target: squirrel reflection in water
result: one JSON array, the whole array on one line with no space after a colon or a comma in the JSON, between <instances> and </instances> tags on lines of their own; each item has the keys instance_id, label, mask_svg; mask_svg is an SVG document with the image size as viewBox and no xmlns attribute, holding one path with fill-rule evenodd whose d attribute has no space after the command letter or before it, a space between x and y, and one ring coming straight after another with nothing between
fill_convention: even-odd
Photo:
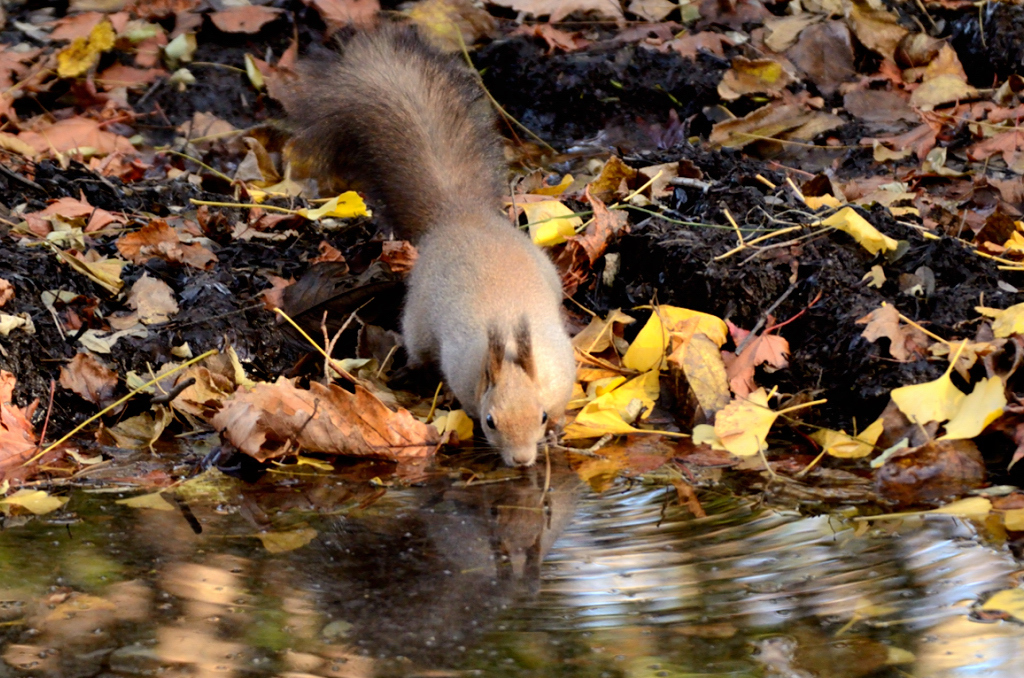
<instances>
[{"instance_id":1,"label":"squirrel reflection in water","mask_svg":"<svg viewBox=\"0 0 1024 678\"><path fill-rule=\"evenodd\" d=\"M450 663L453 651L474 646L474 639L492 629L510 606L529 597L539 589L542 561L575 512L581 484L562 454L552 454L550 477L543 459L536 466L516 472L514 479L456 486L446 479L429 486L408 491L410 502L385 516L339 517L324 525L312 548L295 552L294 557L312 561L299 565L318 601L318 608L331 621L342 621L349 629L344 640L371 657L401 657L427 665L433 661Z\"/></svg>"}]
</instances>

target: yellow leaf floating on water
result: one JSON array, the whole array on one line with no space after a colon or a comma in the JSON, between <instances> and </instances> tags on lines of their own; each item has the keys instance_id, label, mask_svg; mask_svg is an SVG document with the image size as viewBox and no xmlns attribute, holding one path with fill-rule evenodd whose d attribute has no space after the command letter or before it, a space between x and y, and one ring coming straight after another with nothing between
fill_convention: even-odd
<instances>
[{"instance_id":1,"label":"yellow leaf floating on water","mask_svg":"<svg viewBox=\"0 0 1024 678\"><path fill-rule=\"evenodd\" d=\"M982 380L977 384L972 392L963 399L958 410L945 426L946 433L938 439L970 439L978 435L993 421L1002 415L1007 402L1003 382L999 377L994 376Z\"/></svg>"},{"instance_id":2,"label":"yellow leaf floating on water","mask_svg":"<svg viewBox=\"0 0 1024 678\"><path fill-rule=\"evenodd\" d=\"M298 209L298 214L312 221L328 218L352 218L360 216L372 216L371 212L367 210L364 201L355 191L347 191L332 199L315 209Z\"/></svg>"},{"instance_id":3,"label":"yellow leaf floating on water","mask_svg":"<svg viewBox=\"0 0 1024 678\"><path fill-rule=\"evenodd\" d=\"M1000 611L1005 612L1019 621L1024 622L1024 589L1018 588L1000 591L989 598L981 607L981 609L991 611Z\"/></svg>"},{"instance_id":4,"label":"yellow leaf floating on water","mask_svg":"<svg viewBox=\"0 0 1024 678\"><path fill-rule=\"evenodd\" d=\"M98 63L100 55L113 47L116 36L112 25L109 21L105 20L97 24L92 30L88 38L77 38L67 47L57 54L58 67L57 72L59 77L64 78L78 77L85 74L92 67Z\"/></svg>"},{"instance_id":5,"label":"yellow leaf floating on water","mask_svg":"<svg viewBox=\"0 0 1024 678\"><path fill-rule=\"evenodd\" d=\"M289 531L260 533L256 535L262 542L265 549L271 553L281 553L298 549L312 541L318 534L314 528L305 527Z\"/></svg>"},{"instance_id":6,"label":"yellow leaf floating on water","mask_svg":"<svg viewBox=\"0 0 1024 678\"><path fill-rule=\"evenodd\" d=\"M692 442L696 445L703 444L707 444L716 450L724 450L726 449L721 440L715 432L714 426L707 424L700 424L693 427L692 434Z\"/></svg>"},{"instance_id":7,"label":"yellow leaf floating on water","mask_svg":"<svg viewBox=\"0 0 1024 678\"><path fill-rule=\"evenodd\" d=\"M1016 509L1007 510L1004 515L1004 524L1007 530L1017 532L1024 531L1024 508Z\"/></svg>"},{"instance_id":8,"label":"yellow leaf floating on water","mask_svg":"<svg viewBox=\"0 0 1024 678\"><path fill-rule=\"evenodd\" d=\"M582 220L563 204L556 200L523 203L521 206L528 220L530 237L537 246L552 246L564 243L567 239L575 234L577 229L583 225Z\"/></svg>"},{"instance_id":9,"label":"yellow leaf floating on water","mask_svg":"<svg viewBox=\"0 0 1024 678\"><path fill-rule=\"evenodd\" d=\"M762 387L743 398L737 398L717 413L714 429L726 450L738 456L750 456L755 455L766 446L767 435L778 414L768 407L768 395Z\"/></svg>"},{"instance_id":10,"label":"yellow leaf floating on water","mask_svg":"<svg viewBox=\"0 0 1024 678\"><path fill-rule=\"evenodd\" d=\"M608 434L628 434L642 431L631 425L643 410L652 408L660 390L657 370L652 370L626 382L596 398L582 408L575 421L567 426L563 438L574 439L598 437Z\"/></svg>"},{"instance_id":11,"label":"yellow leaf floating on water","mask_svg":"<svg viewBox=\"0 0 1024 678\"><path fill-rule=\"evenodd\" d=\"M156 492L148 494L142 495L115 501L116 503L136 508L141 508L165 511L169 511L174 510L174 506L162 497L160 492Z\"/></svg>"},{"instance_id":12,"label":"yellow leaf floating on water","mask_svg":"<svg viewBox=\"0 0 1024 678\"><path fill-rule=\"evenodd\" d=\"M826 219L816 222L819 226L833 227L850 235L862 246L872 254L896 250L899 243L894 239L885 235L880 232L854 209L850 207L846 207Z\"/></svg>"},{"instance_id":13,"label":"yellow leaf floating on water","mask_svg":"<svg viewBox=\"0 0 1024 678\"><path fill-rule=\"evenodd\" d=\"M875 443L885 427L883 421L879 419L874 422L858 436L853 436L843 431L837 431L829 429L823 429L811 434L811 438L820 445L826 453L839 458L859 458L867 456L873 452Z\"/></svg>"},{"instance_id":14,"label":"yellow leaf floating on water","mask_svg":"<svg viewBox=\"0 0 1024 678\"><path fill-rule=\"evenodd\" d=\"M993 319L992 329L997 338L1006 338L1016 334L1024 334L1024 303L1020 303L1003 310L985 307L975 307L976 312Z\"/></svg>"},{"instance_id":15,"label":"yellow leaf floating on water","mask_svg":"<svg viewBox=\"0 0 1024 678\"><path fill-rule=\"evenodd\" d=\"M65 498L55 497L41 490L21 489L13 494L0 500L0 506L19 506L37 515L43 515L51 512L61 507L69 500Z\"/></svg>"},{"instance_id":16,"label":"yellow leaf floating on water","mask_svg":"<svg viewBox=\"0 0 1024 678\"><path fill-rule=\"evenodd\" d=\"M983 518L989 515L992 508L991 501L984 497L970 497L949 503L939 508L926 512L932 514L951 515L968 518Z\"/></svg>"}]
</instances>

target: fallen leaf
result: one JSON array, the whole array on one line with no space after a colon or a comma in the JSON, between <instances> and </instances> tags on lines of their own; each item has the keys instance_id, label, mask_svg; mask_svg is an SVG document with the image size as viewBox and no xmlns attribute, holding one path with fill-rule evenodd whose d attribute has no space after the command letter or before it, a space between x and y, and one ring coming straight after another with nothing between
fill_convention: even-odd
<instances>
[{"instance_id":1,"label":"fallen leaf","mask_svg":"<svg viewBox=\"0 0 1024 678\"><path fill-rule=\"evenodd\" d=\"M973 438L980 434L989 424L1002 415L1007 402L1004 384L998 376L992 376L981 380L962 401L959 408L945 426L946 432L939 440Z\"/></svg>"},{"instance_id":2,"label":"fallen leaf","mask_svg":"<svg viewBox=\"0 0 1024 678\"><path fill-rule=\"evenodd\" d=\"M407 13L408 19L419 27L419 33L430 43L444 52L459 52L465 46L474 44L483 37L491 35L496 26L494 17L483 8L476 5L469 0L425 0L414 5Z\"/></svg>"},{"instance_id":3,"label":"fallen leaf","mask_svg":"<svg viewBox=\"0 0 1024 678\"><path fill-rule=\"evenodd\" d=\"M708 140L714 147L741 148L754 143L776 139L787 140L808 141L820 134L846 124L839 116L821 111L808 110L799 105L779 100L755 110L743 117L727 120L714 125Z\"/></svg>"},{"instance_id":4,"label":"fallen leaf","mask_svg":"<svg viewBox=\"0 0 1024 678\"><path fill-rule=\"evenodd\" d=\"M98 439L108 436L117 447L124 449L150 449L166 428L173 420L173 415L169 408L164 406L157 406L153 412L146 412L119 422L116 426L109 428L103 427L97 433Z\"/></svg>"},{"instance_id":5,"label":"fallen leaf","mask_svg":"<svg viewBox=\"0 0 1024 678\"><path fill-rule=\"evenodd\" d=\"M273 383L259 383L249 391L239 390L226 400L210 421L235 447L260 461L278 457L299 449L309 452L375 457L398 461L427 457L433 454L441 438L433 426L418 421L405 409L392 411L367 389L357 384L353 394L335 385L326 386L311 381L309 390L299 389L290 381L282 377Z\"/></svg>"},{"instance_id":6,"label":"fallen leaf","mask_svg":"<svg viewBox=\"0 0 1024 678\"><path fill-rule=\"evenodd\" d=\"M23 508L36 515L43 515L51 512L63 506L69 500L65 498L55 497L42 490L22 489L0 500L0 506L8 507L15 506Z\"/></svg>"},{"instance_id":7,"label":"fallen leaf","mask_svg":"<svg viewBox=\"0 0 1024 678\"><path fill-rule=\"evenodd\" d=\"M432 423L446 442L452 435L461 444L472 443L474 427L473 421L462 409L448 412L438 410Z\"/></svg>"},{"instance_id":8,"label":"fallen leaf","mask_svg":"<svg viewBox=\"0 0 1024 678\"><path fill-rule=\"evenodd\" d=\"M584 48L590 45L590 41L583 38L577 33L571 33L558 29L547 23L538 23L534 24L522 24L511 35L524 35L539 38L545 41L548 47L547 55L552 55L557 49L566 52L573 52ZM558 193L548 193L552 195L558 195Z\"/></svg>"},{"instance_id":9,"label":"fallen leaf","mask_svg":"<svg viewBox=\"0 0 1024 678\"><path fill-rule=\"evenodd\" d=\"M87 401L100 406L105 406L114 401L113 397L118 381L117 374L102 364L92 353L79 353L66 365L61 366L59 381L62 387L72 391Z\"/></svg>"},{"instance_id":10,"label":"fallen leaf","mask_svg":"<svg viewBox=\"0 0 1024 678\"><path fill-rule=\"evenodd\" d=\"M328 28L327 34L331 35L338 30L350 25L359 28L369 28L375 24L381 8L378 0L303 0L304 3L315 8Z\"/></svg>"},{"instance_id":11,"label":"fallen leaf","mask_svg":"<svg viewBox=\"0 0 1024 678\"><path fill-rule=\"evenodd\" d=\"M852 436L843 431L837 431L829 429L822 429L812 433L810 437L821 446L824 452L838 458L861 458L869 455L876 449L875 444L883 430L883 421L879 418L857 436Z\"/></svg>"},{"instance_id":12,"label":"fallen leaf","mask_svg":"<svg viewBox=\"0 0 1024 678\"><path fill-rule=\"evenodd\" d=\"M576 417L575 421L567 426L563 437L567 439L592 438L610 434L643 433L632 425L644 410L649 411L660 393L659 372L655 369L634 378L599 396L583 407Z\"/></svg>"},{"instance_id":13,"label":"fallen leaf","mask_svg":"<svg viewBox=\"0 0 1024 678\"><path fill-rule=\"evenodd\" d=\"M671 344L675 344L675 351L684 352L686 344L693 335L699 332L710 338L721 347L727 339L727 326L721 319L709 314L671 306L657 306L623 357L623 365L630 369L645 371L661 367L665 361L666 351Z\"/></svg>"},{"instance_id":14,"label":"fallen leaf","mask_svg":"<svg viewBox=\"0 0 1024 678\"><path fill-rule=\"evenodd\" d=\"M9 281L3 278L0 278L0 308L10 301L15 298L15 289Z\"/></svg>"},{"instance_id":15,"label":"fallen leaf","mask_svg":"<svg viewBox=\"0 0 1024 678\"><path fill-rule=\"evenodd\" d=\"M804 12L782 17L771 17L765 20L763 24L766 32L764 45L774 52L781 53L793 45L804 30L810 26L821 21L822 16L808 12Z\"/></svg>"},{"instance_id":16,"label":"fallen leaf","mask_svg":"<svg viewBox=\"0 0 1024 678\"><path fill-rule=\"evenodd\" d=\"M793 76L781 62L771 58L751 59L737 57L732 60L732 67L725 72L718 86L719 97L727 101L733 101L743 96L760 93L778 97L784 89L795 80Z\"/></svg>"},{"instance_id":17,"label":"fallen leaf","mask_svg":"<svg viewBox=\"0 0 1024 678\"><path fill-rule=\"evenodd\" d=\"M768 406L768 395L762 387L744 397L738 396L717 414L714 426L714 431L724 448L731 453L740 456L753 456L766 448L766 438L778 414Z\"/></svg>"},{"instance_id":18,"label":"fallen leaf","mask_svg":"<svg viewBox=\"0 0 1024 678\"><path fill-rule=\"evenodd\" d=\"M303 208L296 212L310 221L316 221L326 218L352 218L362 216L372 216L371 212L367 210L364 202L357 192L349 191L329 200L316 209Z\"/></svg>"},{"instance_id":19,"label":"fallen leaf","mask_svg":"<svg viewBox=\"0 0 1024 678\"><path fill-rule=\"evenodd\" d=\"M960 410L965 394L954 385L950 377L953 368L951 364L946 372L934 381L906 386L891 390L891 397L902 412L913 422L923 425L933 421L942 422L949 420Z\"/></svg>"},{"instance_id":20,"label":"fallen leaf","mask_svg":"<svg viewBox=\"0 0 1024 678\"><path fill-rule=\"evenodd\" d=\"M1004 309L999 309L984 307L975 307L976 311L985 316L993 319L992 329L996 338L1004 338L1024 333L1024 302Z\"/></svg>"},{"instance_id":21,"label":"fallen leaf","mask_svg":"<svg viewBox=\"0 0 1024 678\"><path fill-rule=\"evenodd\" d=\"M382 249L379 260L388 266L392 273L400 275L407 275L412 269L418 257L418 252L415 246L408 241L400 240L391 240L382 243Z\"/></svg>"},{"instance_id":22,"label":"fallen leaf","mask_svg":"<svg viewBox=\"0 0 1024 678\"><path fill-rule=\"evenodd\" d=\"M123 286L123 281L120 276L123 266L128 262L99 255L96 250L90 250L84 254L73 251L62 251L54 246L54 250L62 261L108 291L112 294L117 294Z\"/></svg>"},{"instance_id":23,"label":"fallen leaf","mask_svg":"<svg viewBox=\"0 0 1024 678\"><path fill-rule=\"evenodd\" d=\"M598 354L612 347L615 325L621 325L632 324L636 320L617 309L609 312L605 319L595 316L586 328L575 336L572 340L573 346L581 352L589 354Z\"/></svg>"},{"instance_id":24,"label":"fallen leaf","mask_svg":"<svg viewBox=\"0 0 1024 678\"><path fill-rule=\"evenodd\" d=\"M109 21L104 20L98 23L91 29L88 38L76 38L70 46L57 53L57 75L62 78L71 78L83 75L98 63L100 54L113 48L115 40L115 30Z\"/></svg>"},{"instance_id":25,"label":"fallen leaf","mask_svg":"<svg viewBox=\"0 0 1024 678\"><path fill-rule=\"evenodd\" d=\"M890 340L889 353L896 359L905 362L916 359L922 355L931 342L925 334L913 326L901 324L898 310L891 304L886 304L854 322L858 324L867 324L861 336L873 343L880 338L886 338Z\"/></svg>"},{"instance_id":26,"label":"fallen leaf","mask_svg":"<svg viewBox=\"0 0 1024 678\"><path fill-rule=\"evenodd\" d=\"M261 541L265 549L271 553L283 553L303 547L317 537L318 531L310 527L306 527L288 531L276 532L263 532L256 535Z\"/></svg>"},{"instance_id":27,"label":"fallen leaf","mask_svg":"<svg viewBox=\"0 0 1024 678\"><path fill-rule=\"evenodd\" d=\"M894 239L881 233L852 207L845 207L830 217L814 223L820 226L833 227L850 235L862 246L872 254L897 250L898 242Z\"/></svg>"},{"instance_id":28,"label":"fallen leaf","mask_svg":"<svg viewBox=\"0 0 1024 678\"><path fill-rule=\"evenodd\" d=\"M629 192L629 184L637 177L638 172L624 163L618 156L611 155L603 166L598 176L587 185L588 194L606 203L625 197Z\"/></svg>"},{"instance_id":29,"label":"fallen leaf","mask_svg":"<svg viewBox=\"0 0 1024 678\"><path fill-rule=\"evenodd\" d=\"M148 494L140 495L124 499L117 500L115 503L135 508L139 508L164 511L173 511L175 507L162 497L161 491Z\"/></svg>"},{"instance_id":30,"label":"fallen leaf","mask_svg":"<svg viewBox=\"0 0 1024 678\"><path fill-rule=\"evenodd\" d=\"M758 365L766 364L775 369L783 369L788 367L789 345L787 340L780 336L764 333L748 341L739 355L735 355L730 352L723 353L730 387L737 397L745 396L753 391L755 370ZM728 326L738 344L743 342L748 332L742 330L729 322Z\"/></svg>"},{"instance_id":31,"label":"fallen leaf","mask_svg":"<svg viewBox=\"0 0 1024 678\"><path fill-rule=\"evenodd\" d=\"M207 248L197 243L183 243L178 233L164 221L160 219L155 219L134 233L128 233L120 237L115 243L119 252L134 264L141 265L153 258L158 258L173 264L184 264L198 269L209 270L218 260L217 256Z\"/></svg>"},{"instance_id":32,"label":"fallen leaf","mask_svg":"<svg viewBox=\"0 0 1024 678\"><path fill-rule=\"evenodd\" d=\"M529 232L533 242L539 246L552 246L564 243L570 237L574 236L578 228L583 225L583 221L561 202L556 200L546 200L537 202L524 202L519 205L525 214L528 221Z\"/></svg>"},{"instance_id":33,"label":"fallen leaf","mask_svg":"<svg viewBox=\"0 0 1024 678\"><path fill-rule=\"evenodd\" d=\"M258 32L263 26L279 17L281 10L276 8L257 5L240 5L238 6L230 6L220 11L211 12L207 16L218 29L227 33L241 33L252 34Z\"/></svg>"},{"instance_id":34,"label":"fallen leaf","mask_svg":"<svg viewBox=\"0 0 1024 678\"><path fill-rule=\"evenodd\" d=\"M23 131L17 135L19 139L33 148L37 156L57 153L61 154L104 155L117 152L133 153L135 148L127 138L102 129L100 122L79 116L74 116L54 123L45 128L34 131Z\"/></svg>"},{"instance_id":35,"label":"fallen leaf","mask_svg":"<svg viewBox=\"0 0 1024 678\"><path fill-rule=\"evenodd\" d=\"M729 404L730 400L730 391L726 367L723 361L719 345L702 333L697 332L685 343L681 362L682 370L693 393L705 414L709 418ZM669 357L670 364L674 362L675 353Z\"/></svg>"},{"instance_id":36,"label":"fallen leaf","mask_svg":"<svg viewBox=\"0 0 1024 678\"><path fill-rule=\"evenodd\" d=\"M137 68L121 64L115 64L96 75L96 82L106 90L110 90L121 87L126 87L130 89L144 87L152 83L159 77L167 76L167 72L160 68Z\"/></svg>"},{"instance_id":37,"label":"fallen leaf","mask_svg":"<svg viewBox=\"0 0 1024 678\"><path fill-rule=\"evenodd\" d=\"M133 284L127 300L128 306L138 312L140 322L149 325L161 324L167 321L178 312L178 305L170 286L161 280L149 276L148 271Z\"/></svg>"},{"instance_id":38,"label":"fallen leaf","mask_svg":"<svg viewBox=\"0 0 1024 678\"><path fill-rule=\"evenodd\" d=\"M38 404L38 400L33 401L29 406L22 408L13 403L13 391L16 384L16 377L11 373L0 369L0 482L5 477L4 468L12 463L19 464L23 461L22 456L36 449L37 440L31 420Z\"/></svg>"},{"instance_id":39,"label":"fallen leaf","mask_svg":"<svg viewBox=\"0 0 1024 678\"><path fill-rule=\"evenodd\" d=\"M592 12L598 16L619 20L624 18L621 7L616 0L487 0L491 4L506 7L518 12L524 12L535 17L549 16L549 23L556 23L570 14Z\"/></svg>"},{"instance_id":40,"label":"fallen leaf","mask_svg":"<svg viewBox=\"0 0 1024 678\"><path fill-rule=\"evenodd\" d=\"M1018 621L1024 623L1024 589L1020 588L1014 588L997 592L986 600L981 606L982 610L1004 612Z\"/></svg>"},{"instance_id":41,"label":"fallen leaf","mask_svg":"<svg viewBox=\"0 0 1024 678\"><path fill-rule=\"evenodd\" d=\"M885 9L877 9L865 0L853 0L842 7L846 10L849 23L861 44L885 58L893 60L897 47L908 31L898 24L899 16Z\"/></svg>"}]
</instances>

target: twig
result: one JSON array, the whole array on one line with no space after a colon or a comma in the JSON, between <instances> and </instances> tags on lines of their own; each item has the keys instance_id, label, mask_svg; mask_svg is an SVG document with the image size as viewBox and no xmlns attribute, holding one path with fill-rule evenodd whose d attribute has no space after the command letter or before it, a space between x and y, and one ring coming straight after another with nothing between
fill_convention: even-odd
<instances>
[{"instance_id":1,"label":"twig","mask_svg":"<svg viewBox=\"0 0 1024 678\"><path fill-rule=\"evenodd\" d=\"M40 435L39 442L36 449L40 449L44 442L53 406L55 391L55 380L51 378L50 392L49 397L49 402L43 426Z\"/></svg>"}]
</instances>

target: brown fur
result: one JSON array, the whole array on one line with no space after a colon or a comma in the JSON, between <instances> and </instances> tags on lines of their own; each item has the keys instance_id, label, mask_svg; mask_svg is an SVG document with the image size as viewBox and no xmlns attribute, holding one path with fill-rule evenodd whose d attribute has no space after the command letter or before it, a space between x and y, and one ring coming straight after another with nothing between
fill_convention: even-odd
<instances>
[{"instance_id":1,"label":"brown fur","mask_svg":"<svg viewBox=\"0 0 1024 678\"><path fill-rule=\"evenodd\" d=\"M561 318L562 286L551 260L521 231L512 227L500 213L502 154L492 115L472 75L455 60L427 47L410 30L388 26L352 38L338 61L330 64L306 64L303 77L285 103L295 132L295 146L324 175L352 179L384 207L386 219L399 234L416 241L420 255L410 275L402 321L404 342L412 365L437 360L446 381L469 414L481 420L484 433L509 464L531 465L549 422L561 421L576 376L573 350Z\"/></svg>"}]
</instances>

